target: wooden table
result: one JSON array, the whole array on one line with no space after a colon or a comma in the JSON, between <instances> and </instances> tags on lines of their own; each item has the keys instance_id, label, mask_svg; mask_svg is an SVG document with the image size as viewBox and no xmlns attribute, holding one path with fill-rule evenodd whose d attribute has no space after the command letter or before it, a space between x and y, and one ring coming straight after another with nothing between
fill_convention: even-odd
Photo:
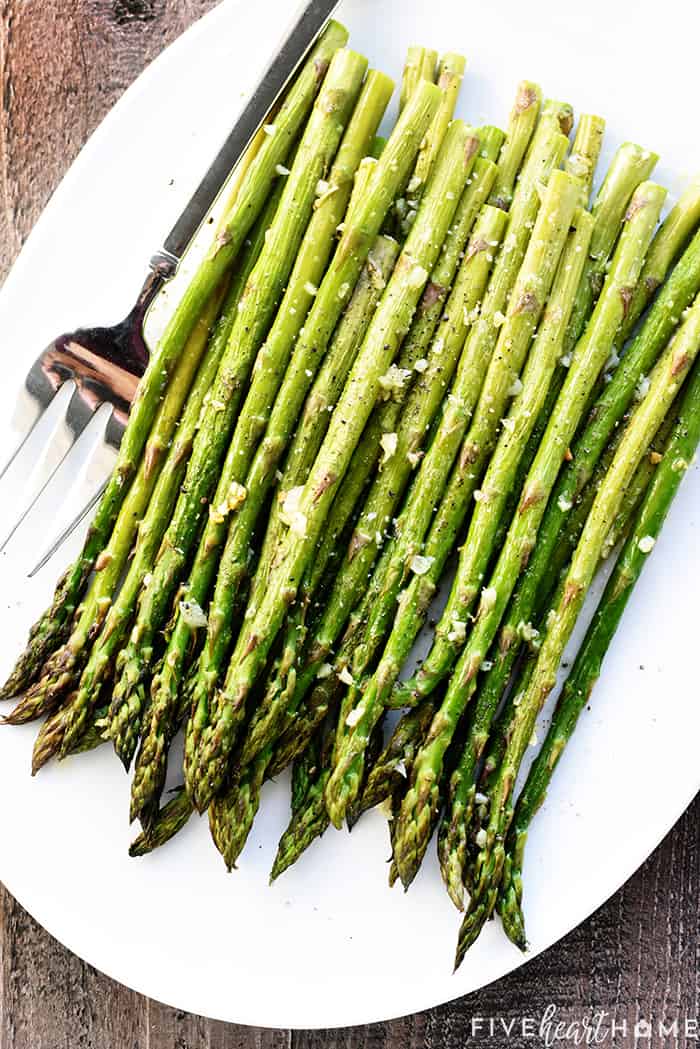
<instances>
[{"instance_id":1,"label":"wooden table","mask_svg":"<svg viewBox=\"0 0 700 1049\"><path fill-rule=\"evenodd\" d=\"M538 1022L549 1003L558 1006L558 1019L578 1022L598 1009L607 1011L606 1025L628 1023L628 1032L609 1037L603 1045L634 1045L633 1025L639 1018L654 1021L654 1036L638 1043L643 1046L681 1046L696 1044L683 1031L683 1020L700 1017L699 945L700 917L700 800L695 803L642 869L595 915L546 954L490 988L442 1008L392 1023L347 1031L313 1033L257 1030L215 1023L170 1009L117 985L62 949L0 886L0 1049L57 1049L61 1047L99 1049L279 1049L285 1046L314 1047L460 1047L473 1040L485 1046L545 1044L531 1037L527 1016ZM216 0L1 0L0 11L0 281L5 274L50 195L88 135L146 63L190 23L215 5ZM681 1020L679 1035L660 1036L658 1022Z\"/></svg>"}]
</instances>

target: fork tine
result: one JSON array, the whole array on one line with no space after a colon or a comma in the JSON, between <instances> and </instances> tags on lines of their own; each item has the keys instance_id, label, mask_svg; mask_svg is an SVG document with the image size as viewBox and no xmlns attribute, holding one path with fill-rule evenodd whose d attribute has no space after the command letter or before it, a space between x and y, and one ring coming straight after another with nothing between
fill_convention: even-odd
<instances>
[{"instance_id":1,"label":"fork tine","mask_svg":"<svg viewBox=\"0 0 700 1049\"><path fill-rule=\"evenodd\" d=\"M37 402L27 391L23 389L17 408L17 415L13 420L12 431L19 435L19 439L10 455L0 470L0 482L5 482L1 488L5 488L7 475L13 475L13 482L17 484L17 478L25 478L53 438L56 431L64 425L67 407L75 389L75 384L70 380L62 384L44 410L40 409Z\"/></svg>"},{"instance_id":2,"label":"fork tine","mask_svg":"<svg viewBox=\"0 0 700 1049\"><path fill-rule=\"evenodd\" d=\"M23 454L15 459L13 470L7 472L0 488L0 504L7 507L0 530L0 552L4 551L10 541L49 487L60 475L64 474L69 458L77 464L80 460L81 447L89 424L101 406L97 403L93 406L87 402L83 393L74 388L62 417L51 440L40 448L36 463L32 462L35 440L28 445ZM22 484L20 475L22 467L30 473ZM18 490L10 491L13 480ZM66 474L66 481L70 484L70 477Z\"/></svg>"},{"instance_id":3,"label":"fork tine","mask_svg":"<svg viewBox=\"0 0 700 1049\"><path fill-rule=\"evenodd\" d=\"M35 566L28 572L28 578L34 578L47 564L96 506L105 490L107 483L106 479L89 498L86 504L78 511L67 525L51 543Z\"/></svg>"}]
</instances>

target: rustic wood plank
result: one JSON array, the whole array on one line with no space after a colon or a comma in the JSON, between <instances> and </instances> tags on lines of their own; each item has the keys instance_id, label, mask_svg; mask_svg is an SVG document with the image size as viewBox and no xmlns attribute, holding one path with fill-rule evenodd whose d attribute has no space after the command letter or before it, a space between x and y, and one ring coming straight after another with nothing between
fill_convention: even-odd
<instances>
[{"instance_id":1,"label":"rustic wood plank","mask_svg":"<svg viewBox=\"0 0 700 1049\"><path fill-rule=\"evenodd\" d=\"M605 1008L609 1022L628 1021L629 1037L617 1036L616 1045L634 1045L631 1027L640 1017L669 1020L700 1015L700 856L698 800L636 876L594 916L548 952L495 985L450 1005L388 1024L329 1032L276 1032L215 1023L145 1000L82 963L57 943L0 887L0 1049L58 1049L81 1046L97 1049L294 1049L420 1049L460 1049L469 1042L520 1049L533 1043L520 1026L523 1016L541 1017L549 1002L558 1006L558 1018L570 1023ZM191 22L216 4L211 0L0 0L0 281L50 195L84 141L138 72ZM679 1047L689 1044L683 1036L660 1039L657 1031L641 1045ZM487 1027L473 1038L472 1021L477 1017L497 1022L492 1035ZM497 1021L515 1025L507 1039Z\"/></svg>"}]
</instances>

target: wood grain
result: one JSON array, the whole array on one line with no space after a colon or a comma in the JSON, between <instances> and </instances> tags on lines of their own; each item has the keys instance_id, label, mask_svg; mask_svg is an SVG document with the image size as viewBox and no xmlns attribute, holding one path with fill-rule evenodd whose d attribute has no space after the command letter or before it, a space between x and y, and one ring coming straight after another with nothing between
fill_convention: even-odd
<instances>
[{"instance_id":1,"label":"wood grain","mask_svg":"<svg viewBox=\"0 0 700 1049\"><path fill-rule=\"evenodd\" d=\"M700 800L695 803L642 869L595 915L547 953L495 985L450 1005L388 1024L339 1031L293 1032L258 1030L215 1023L162 1006L121 987L77 959L58 944L0 887L0 1049L285 1049L386 1049L460 1049L467 1045L523 1047L545 1043L522 1029L522 1017L540 1018L550 1002L558 1007L558 1019L576 1023L602 1009L608 1013L607 1024L628 1022L627 1035L620 1031L602 1044L677 1048L697 1044L682 1033L636 1040L632 1027L638 1020L669 1021L700 1016L700 839ZM39 214L83 142L139 71L190 23L214 6L215 0L0 0L0 277L1 281Z\"/></svg>"}]
</instances>

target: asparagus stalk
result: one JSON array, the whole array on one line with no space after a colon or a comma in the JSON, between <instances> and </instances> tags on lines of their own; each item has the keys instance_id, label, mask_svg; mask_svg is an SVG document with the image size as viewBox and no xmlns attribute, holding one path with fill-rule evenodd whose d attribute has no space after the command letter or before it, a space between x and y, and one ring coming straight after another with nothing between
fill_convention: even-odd
<instances>
[{"instance_id":1,"label":"asparagus stalk","mask_svg":"<svg viewBox=\"0 0 700 1049\"><path fill-rule=\"evenodd\" d=\"M425 290L402 349L400 367L409 370L424 358L444 311L446 298L466 247L474 222L491 190L497 169L494 162L504 139L503 131L491 126L481 126L476 133L480 143L479 154L461 199L439 261ZM394 431L403 403L400 397L395 397L391 402L375 412L352 461L352 467L341 491L335 501L314 564L314 569L302 588L305 593L314 593L317 581L337 554L338 541L372 474L381 453L382 433Z\"/></svg>"},{"instance_id":2,"label":"asparagus stalk","mask_svg":"<svg viewBox=\"0 0 700 1049\"><path fill-rule=\"evenodd\" d=\"M147 832L140 833L132 843L129 849L129 855L133 858L142 857L165 844L185 826L192 814L193 810L190 800L185 789L181 787L175 792L173 796L160 811L156 819L151 825Z\"/></svg>"},{"instance_id":3,"label":"asparagus stalk","mask_svg":"<svg viewBox=\"0 0 700 1049\"><path fill-rule=\"evenodd\" d=\"M318 837L322 836L330 822L325 807L324 792L329 773L329 753L332 746L332 733L326 732L320 748L313 745L309 747L311 760L315 766L303 797L292 804L292 813L290 822L280 839L277 852L270 875L271 884L283 873L290 868Z\"/></svg>"},{"instance_id":4,"label":"asparagus stalk","mask_svg":"<svg viewBox=\"0 0 700 1049\"><path fill-rule=\"evenodd\" d=\"M184 418L177 421L181 410L180 383L173 380L165 396L136 479L120 513L109 543L98 561L96 574L69 639L48 661L41 678L29 689L8 720L17 724L40 716L57 705L79 682L90 644L96 639L96 649L90 653L93 671L97 654L107 644L112 658L122 643L128 623L127 585L117 601L123 612L116 611L113 602L136 536L142 552L141 539L165 528L168 519L162 509L164 493L179 491L204 401L209 394L232 330L242 292L261 252L267 231L274 217L281 196L282 184L279 180L250 237L234 273L221 315L211 333L205 356L185 405ZM213 301L194 329L177 374L180 379L185 378L185 359L192 350L194 362L200 355L201 341L208 330ZM176 425L177 431L159 476L148 464L160 461ZM150 566L145 563L140 577L132 564L128 579L138 585ZM108 640L100 638L99 633L109 611L111 622ZM111 665L108 661L101 663L97 687L103 675ZM62 738L54 731L50 734L54 743ZM66 714L61 712L60 717L65 722Z\"/></svg>"},{"instance_id":5,"label":"asparagus stalk","mask_svg":"<svg viewBox=\"0 0 700 1049\"><path fill-rule=\"evenodd\" d=\"M330 823L325 806L324 789L328 774L326 769L317 782L312 785L303 808L292 816L290 823L280 839L276 856L271 870L270 879L271 884L295 863L316 839L322 836Z\"/></svg>"},{"instance_id":6,"label":"asparagus stalk","mask_svg":"<svg viewBox=\"0 0 700 1049\"><path fill-rule=\"evenodd\" d=\"M302 754L294 761L291 776L291 787L290 804L292 816L300 811L307 797L311 786L320 768L321 756L320 740L317 734L311 741L309 745Z\"/></svg>"},{"instance_id":7,"label":"asparagus stalk","mask_svg":"<svg viewBox=\"0 0 700 1049\"><path fill-rule=\"evenodd\" d=\"M469 325L469 317L481 300L493 262L494 250L503 237L506 217L499 210L487 206L478 222L466 252L434 341L425 361L425 368L407 401L396 431L383 431L390 434L392 453L376 476L364 503L360 517L316 630L302 680L301 691L305 689L328 656L350 613L366 586L366 580L389 527L393 513L416 465L420 460L423 443L440 406L445 390L462 355L453 393L455 397L469 397L469 388L478 380L462 352ZM379 424L396 424L396 418L385 418Z\"/></svg>"},{"instance_id":8,"label":"asparagus stalk","mask_svg":"<svg viewBox=\"0 0 700 1049\"><path fill-rule=\"evenodd\" d=\"M295 442L313 457L322 436L315 433L317 421L329 418L325 407L337 397L336 384L345 368L349 368L369 324L380 294L382 282L387 279L394 262L397 246L387 238L379 238L370 254L367 264L334 337L321 373L312 393L316 408L303 417ZM178 705L178 693L182 691L179 668L187 650L186 636L189 632L186 622L178 623L170 642L167 656L152 684L152 702L135 769L131 793L131 816L143 818L153 807L162 790L167 769L167 757L174 727L173 715ZM209 639L201 655L194 691L193 705L198 705L197 687L214 687L218 679L215 664L208 649ZM289 476L286 471L280 486L285 489ZM214 667L214 674L208 674L209 667Z\"/></svg>"},{"instance_id":9,"label":"asparagus stalk","mask_svg":"<svg viewBox=\"0 0 700 1049\"><path fill-rule=\"evenodd\" d=\"M212 800L209 809L209 822L212 838L226 865L228 872L234 870L249 834L260 803L260 794L269 760L269 750L264 750L235 777L233 783Z\"/></svg>"},{"instance_id":10,"label":"asparagus stalk","mask_svg":"<svg viewBox=\"0 0 700 1049\"><path fill-rule=\"evenodd\" d=\"M528 81L521 81L518 87L514 104L510 116L505 142L498 158L498 173L488 202L508 212L512 203L515 184L536 125L541 105L541 90L538 84Z\"/></svg>"},{"instance_id":11,"label":"asparagus stalk","mask_svg":"<svg viewBox=\"0 0 700 1049\"><path fill-rule=\"evenodd\" d=\"M426 134L417 159L414 172L407 186L406 213L401 224L404 235L409 232L426 185L445 136L448 127L453 117L466 65L464 56L454 53L448 53L441 58L438 69L437 84L442 93L441 103Z\"/></svg>"},{"instance_id":12,"label":"asparagus stalk","mask_svg":"<svg viewBox=\"0 0 700 1049\"><path fill-rule=\"evenodd\" d=\"M644 182L633 196L628 213L627 225L622 236L627 256L618 248L614 258L611 272L617 276L612 281L609 277L582 341L578 344L575 357L555 409L554 418L559 418L565 405L571 406L572 417L577 424L583 408L613 346L617 331L625 316L627 304L639 278L639 264L645 259L640 244L646 250L654 227L649 228L649 221L656 222L660 206L659 198L662 191ZM521 499L518 542L523 544L518 556L525 565L532 550L546 502L562 461L561 449L554 447L560 436L551 420L532 468ZM458 593L440 620L433 646L418 675L415 685L418 695L426 696L446 674L464 642L458 637L448 637L454 632L451 624L461 605ZM635 219L638 214L648 221L640 227L645 240L631 244L629 231L637 226ZM562 428L562 447L565 452L575 431L568 420ZM538 469L547 462L547 472L544 485Z\"/></svg>"},{"instance_id":13,"label":"asparagus stalk","mask_svg":"<svg viewBox=\"0 0 700 1049\"><path fill-rule=\"evenodd\" d=\"M412 98L421 81L434 82L438 55L436 51L419 46L409 46L407 57L404 67L400 99L400 113L404 110Z\"/></svg>"},{"instance_id":14,"label":"asparagus stalk","mask_svg":"<svg viewBox=\"0 0 700 1049\"><path fill-rule=\"evenodd\" d=\"M697 228L700 223L700 178L696 178L681 195L657 232L653 241L638 285L632 300L622 334L623 338L630 334L634 326L653 296L663 283L669 271Z\"/></svg>"},{"instance_id":15,"label":"asparagus stalk","mask_svg":"<svg viewBox=\"0 0 700 1049\"><path fill-rule=\"evenodd\" d=\"M493 728L490 723L502 694L502 688L491 694L487 684L494 679L490 671L478 693L461 756L450 776L448 802L439 829L438 852L442 876L449 895L458 910L463 910L463 892L467 880L468 838L478 792L487 793L486 788L477 787L475 781L476 764L487 740L491 740L484 764L483 779L487 779L498 767L506 745L506 736L514 705L525 686L531 667L531 656L516 684L511 687L509 697ZM558 596L560 585L572 552L579 539L597 492L609 468L624 431L620 427L607 447L575 507L568 516L540 587L540 593L546 594L546 603L538 599L536 614L532 617L538 628L522 624L522 635L530 649L535 653L545 628L547 614ZM625 494L601 555L603 559L626 533L653 475L660 449L665 447L676 420L671 412L662 425ZM497 650L493 660L500 658Z\"/></svg>"},{"instance_id":16,"label":"asparagus stalk","mask_svg":"<svg viewBox=\"0 0 700 1049\"><path fill-rule=\"evenodd\" d=\"M418 868L432 832L437 785L440 781L444 757L462 715L475 690L477 674L493 640L517 579L533 549L546 504L590 391L606 361L642 267L666 191L651 183L643 183L634 193L627 212L627 218L605 284L586 331L578 343L564 387L526 481L517 511L488 586L484 589L472 631L466 646L459 636L439 638L411 685L418 696L426 696L448 674L458 650L462 650L444 700L435 716L427 740L414 764L410 787L404 799L396 829L395 857L403 885L409 885Z\"/></svg>"},{"instance_id":17,"label":"asparagus stalk","mask_svg":"<svg viewBox=\"0 0 700 1049\"><path fill-rule=\"evenodd\" d=\"M279 492L284 493L305 482L328 426L330 413L334 410L381 293L384 289L394 266L400 247L391 237L379 236L375 244L348 306L342 326L342 334L338 331L304 405L300 423L290 445L279 486ZM282 500L278 498L273 504L260 560L261 580L265 577L285 530L281 515Z\"/></svg>"},{"instance_id":18,"label":"asparagus stalk","mask_svg":"<svg viewBox=\"0 0 700 1049\"><path fill-rule=\"evenodd\" d=\"M465 779L470 779L486 740L490 722L512 672L524 626L530 623L540 598L546 593L556 550L560 546L565 560L576 544L578 533L568 520L577 507L604 449L628 408L640 383L673 333L682 313L700 290L700 233L697 233L661 290L639 333L628 348L622 361L591 411L588 422L574 446L573 457L558 480L546 510L532 557L513 597L507 616L501 626L493 663L479 689L476 723L480 728L471 741L470 769L464 768ZM685 238L685 233L667 255L667 265L671 265ZM649 252L650 260L664 230L663 225ZM660 267L656 273L666 273Z\"/></svg>"},{"instance_id":19,"label":"asparagus stalk","mask_svg":"<svg viewBox=\"0 0 700 1049\"><path fill-rule=\"evenodd\" d=\"M475 577L474 593L486 568L494 534L521 448L536 418L537 409L561 349L560 333L568 318L581 274L577 256L585 253L590 237L590 218L580 213L580 239L564 254L560 280L555 284L551 312L544 319L542 336L534 345L525 372L525 385L507 418L482 490L484 497L477 505L456 578L465 606L465 619L468 602L462 590ZM508 315L495 350L493 372L498 368L501 390L486 380L487 398L484 403L495 410L507 400L507 392L528 353L541 311L552 287L580 195L580 185L575 177L556 170L551 177L509 305ZM341 727L342 741L338 748L337 761L327 789L326 801L333 824L341 825L348 807L357 797L364 768L364 749L385 707L373 678L366 688L356 682L349 705L353 712L351 728ZM365 636L354 654L353 672L357 680L364 671L385 634L393 600L379 618L375 606ZM384 686L385 663L381 660L377 673ZM419 579L425 564L412 561Z\"/></svg>"},{"instance_id":20,"label":"asparagus stalk","mask_svg":"<svg viewBox=\"0 0 700 1049\"><path fill-rule=\"evenodd\" d=\"M149 671L156 639L169 613L173 597L203 525L205 502L210 499L218 482L217 495L224 491L222 503L215 503L208 514L215 525L223 515L219 508L242 499L231 448L222 473L221 463L235 425L233 444L238 451L244 441L254 441L258 407L265 408L265 350L258 358L260 362L238 423L236 419L250 370L273 317L318 196L319 182L327 173L359 93L366 66L364 57L343 49L334 56L300 144L262 252L241 299L238 315L193 447L184 484L152 575L152 583L141 594L138 613L129 643L119 656L119 671L110 711L109 735L125 765L129 765L136 742L142 710L143 679ZM80 729L82 708L78 708L67 736Z\"/></svg>"},{"instance_id":21,"label":"asparagus stalk","mask_svg":"<svg viewBox=\"0 0 700 1049\"><path fill-rule=\"evenodd\" d=\"M648 453L641 462L633 478L625 492L618 512L612 524L601 553L602 560L606 560L615 549L627 536L636 513L650 485L658 464L663 460L663 455L677 423L678 413L674 408L667 416L650 445Z\"/></svg>"},{"instance_id":22,"label":"asparagus stalk","mask_svg":"<svg viewBox=\"0 0 700 1049\"><path fill-rule=\"evenodd\" d=\"M526 446L542 407L554 372L562 353L564 339L580 280L594 220L587 212L579 211L574 223L577 229L569 236L546 312L519 382L519 391L503 424L503 430L479 490L473 494L478 497L465 541L461 549L459 563L445 609L436 630L435 645L445 635L449 643L459 641L459 635L466 632L466 624L487 570L495 545L496 534Z\"/></svg>"},{"instance_id":23,"label":"asparagus stalk","mask_svg":"<svg viewBox=\"0 0 700 1049\"><path fill-rule=\"evenodd\" d=\"M168 751L173 734L173 713L178 707L178 692L194 690L193 706L197 706L200 701L197 691L205 690L208 696L217 683L218 667L228 648L232 626L223 617L217 630L208 632L215 643L204 647L199 666L188 686L182 686L182 675L192 631L186 619L180 615L171 636L167 654L152 684L152 702L132 785L131 815L147 820L165 781ZM345 380L340 376L349 366L361 342L389 267L393 263L397 246L389 238L380 238L369 256L368 261L325 361L317 396L331 399L334 385ZM210 527L200 544L201 557L194 565L189 586L190 598L202 607L213 581L217 563L211 552L218 542ZM234 532L247 548L260 505L272 480L272 471L269 467L267 476L250 486L257 498L247 500ZM350 222L369 185L377 160L366 156L358 165L345 223ZM300 449L311 449L317 424L327 424L327 416L318 413L303 422L295 438ZM256 576L263 576L262 564L274 555L280 523L274 508ZM345 139L350 138L353 125L358 123L364 105L359 104ZM234 586L231 594L232 600L241 600L241 586ZM220 573L224 583L231 582L232 571ZM371 97L368 87L374 77L370 74L363 98ZM382 92L384 84L380 81L374 94ZM342 145L338 162L347 151ZM232 605L229 619L236 618Z\"/></svg>"},{"instance_id":24,"label":"asparagus stalk","mask_svg":"<svg viewBox=\"0 0 700 1049\"><path fill-rule=\"evenodd\" d=\"M257 493L268 490L276 465L292 435L295 422L334 327L361 270L402 177L409 171L422 137L436 108L439 92L435 85L423 84L400 119L378 161L368 191L351 224L346 226L340 243L317 295L275 403L265 437L257 451L249 472L246 503L250 500L248 512ZM198 570L191 582L193 590L200 586ZM194 719L193 731L198 731L199 719ZM207 713L204 709L201 713L206 722Z\"/></svg>"},{"instance_id":25,"label":"asparagus stalk","mask_svg":"<svg viewBox=\"0 0 700 1049\"><path fill-rule=\"evenodd\" d=\"M565 354L573 349L599 295L605 278L606 263L612 253L625 210L635 188L651 175L658 159L657 155L634 144L628 142L619 147L611 163L592 210L596 223L585 273L574 309Z\"/></svg>"},{"instance_id":26,"label":"asparagus stalk","mask_svg":"<svg viewBox=\"0 0 700 1049\"><path fill-rule=\"evenodd\" d=\"M409 326L414 311L452 219L471 158L466 148L471 136L461 121L451 124L433 176L413 228L347 382L314 465L298 501L290 511L291 524L282 560L270 575L267 593L258 609L253 608L238 641L219 704L217 721L206 728L195 760L188 767L188 788L201 811L220 787L248 693L262 671L265 661L312 556L331 504L380 389L380 378L386 373Z\"/></svg>"},{"instance_id":27,"label":"asparagus stalk","mask_svg":"<svg viewBox=\"0 0 700 1049\"><path fill-rule=\"evenodd\" d=\"M565 170L578 178L581 184L581 203L584 208L588 207L588 203L591 192L592 184L600 153L605 129L605 120L597 115L583 114L580 119L572 149L565 163Z\"/></svg>"},{"instance_id":28,"label":"asparagus stalk","mask_svg":"<svg viewBox=\"0 0 700 1049\"><path fill-rule=\"evenodd\" d=\"M501 238L504 221L502 213L487 207L477 226L451 296L433 349L406 404L396 437L396 450L377 476L366 499L343 561L325 605L325 611L315 635L313 651L297 681L296 672L292 688L277 689L275 705L265 702L256 713L243 748L242 760L249 760L274 733L280 711L290 697L292 712L298 707L323 663L322 655L329 648L319 648L318 639L331 623L332 637L337 635L347 615L347 609L360 593L379 545L376 532L384 531L406 483L413 463L417 460L419 448L454 368L467 326L466 316L480 298L489 272L493 245ZM370 433L365 432L348 469L349 478L340 497L347 506L346 488L355 492L354 472L364 473L363 457L374 459L374 435L370 424ZM302 585L302 606L307 609L327 563L328 544L324 541ZM305 640L300 623L293 620L288 630L298 642ZM387 413L379 413L380 425L387 425ZM389 425L395 424L396 416L391 414Z\"/></svg>"},{"instance_id":29,"label":"asparagus stalk","mask_svg":"<svg viewBox=\"0 0 700 1049\"><path fill-rule=\"evenodd\" d=\"M648 151L627 143L616 152L594 204L592 211L595 222L584 280L580 286L571 322L566 334L564 360L568 359L582 332L599 294L624 213L633 191L642 180L649 177L658 158ZM596 117L582 117L571 156L566 165L567 170L589 171L590 163L585 159L586 149L597 150ZM562 365L552 381L546 401L531 437L523 462L532 462L566 377L567 369ZM617 341L618 347L625 341L632 328L632 307L630 303L626 320L621 326ZM657 250L653 246L644 265L654 267L653 258ZM641 277L636 288L638 293L645 283ZM645 301L650 298L647 291Z\"/></svg>"},{"instance_id":30,"label":"asparagus stalk","mask_svg":"<svg viewBox=\"0 0 700 1049\"><path fill-rule=\"evenodd\" d=\"M367 780L360 796L352 808L355 820L364 812L403 791L406 777L417 752L430 726L434 712L433 703L429 700L405 713L398 723L382 752L368 770Z\"/></svg>"},{"instance_id":31,"label":"asparagus stalk","mask_svg":"<svg viewBox=\"0 0 700 1049\"><path fill-rule=\"evenodd\" d=\"M482 320L485 313L493 317L505 300L524 248L539 201L536 190L537 183L548 174L565 148L565 142L558 129L569 126L570 110L566 105L549 102L546 108L544 118L530 149L511 218L511 226L519 232L512 243L516 248L515 256L502 262L500 276L490 286L487 311L482 310ZM475 341L473 358L459 370L466 384L463 394L467 408L477 398L484 364L478 355L482 352L486 361L493 327L482 323L479 339ZM305 693L326 658L349 612L339 603L343 616L337 620L335 631L327 630L324 638L322 629L317 630L312 649L312 655L297 685L297 691ZM329 686L324 682L317 686L318 698L312 694L309 704L310 712L304 719L304 730L300 736L307 738L321 712L327 709L327 693ZM391 564L392 544L387 548L376 571L364 605L371 608L374 598L374 587L383 580L387 564ZM445 439L450 441L456 428L466 426L466 410L442 426ZM435 482L426 486L426 495L432 512ZM400 555L394 561L401 573L408 557ZM347 662L346 651L350 644L345 644L338 662L340 667ZM293 742L290 738L285 748L289 752L294 752ZM352 485L348 485L340 498L344 500ZM438 468L443 464L439 455L437 461ZM514 259L514 268L508 264ZM331 527L328 535L334 535Z\"/></svg>"},{"instance_id":32,"label":"asparagus stalk","mask_svg":"<svg viewBox=\"0 0 700 1049\"><path fill-rule=\"evenodd\" d=\"M8 723L21 724L53 711L77 685L94 641L99 648L99 636L109 612L113 615L113 603L135 539L142 536L150 505L175 472L175 492L180 483L189 444L181 440L184 430L194 431L204 398L210 388L240 296L241 282L237 279L230 289L222 315L213 330L225 288L221 288L210 300L192 333L164 397L136 477L125 500L108 543L96 563L94 579L67 640L48 660L40 678L30 687L7 719ZM186 423L178 422L184 401ZM167 451L174 432L175 450Z\"/></svg>"},{"instance_id":33,"label":"asparagus stalk","mask_svg":"<svg viewBox=\"0 0 700 1049\"><path fill-rule=\"evenodd\" d=\"M43 667L47 658L65 638L95 562L107 543L136 471L169 379L206 304L237 256L246 236L264 207L277 174L277 167L284 162L317 94L333 53L347 42L347 31L336 22L331 22L310 55L281 107L276 119L274 135L267 137L247 172L225 224L194 276L150 361L131 410L129 425L123 437L114 471L99 505L80 555L58 584L51 606L32 629L28 645L3 690L3 696L14 695L25 688Z\"/></svg>"},{"instance_id":34,"label":"asparagus stalk","mask_svg":"<svg viewBox=\"0 0 700 1049\"><path fill-rule=\"evenodd\" d=\"M399 367L402 371L413 369L416 363L424 361L443 313L450 317L451 311L445 307L445 301L466 246L476 215L489 191L496 169L492 162L485 165L480 157L476 162L454 220L439 262L427 286L415 315L411 329L403 345ZM313 593L318 579L337 552L338 538L343 531L371 476L382 453L381 442L383 434L395 432L402 410L403 402L400 395L374 413L363 438L362 446L357 449L352 462L351 480L347 480L334 503L329 521L316 556L311 577L304 582L303 591ZM336 623L332 640L320 640L320 648L331 645L342 630L350 610L344 600L341 616ZM314 673L308 667L305 677L306 688Z\"/></svg>"},{"instance_id":35,"label":"asparagus stalk","mask_svg":"<svg viewBox=\"0 0 700 1049\"><path fill-rule=\"evenodd\" d=\"M505 305L522 262L539 205L538 185L562 159L568 143L559 130L562 112L568 112L567 107L548 102L547 110L533 139L510 212L506 238L496 261L481 310L471 329L461 360L452 395L430 448L420 467L401 515L398 539L388 547L372 580L372 603L380 592L387 592L392 597L421 538L420 529L428 528L436 499L442 489L484 383L484 375L498 339L497 319ZM330 604L315 637L305 678L314 677L316 667L324 662L352 608L341 608L341 617Z\"/></svg>"},{"instance_id":36,"label":"asparagus stalk","mask_svg":"<svg viewBox=\"0 0 700 1049\"><path fill-rule=\"evenodd\" d=\"M56 752L62 741L63 728L60 710L48 716L42 727L40 736L35 745L32 757L32 776L36 774ZM101 708L94 716L91 723L81 738L71 750L68 756L89 751L105 742L98 724L99 720L106 712L106 708Z\"/></svg>"},{"instance_id":37,"label":"asparagus stalk","mask_svg":"<svg viewBox=\"0 0 700 1049\"><path fill-rule=\"evenodd\" d=\"M232 483L243 481L256 447L255 432L267 415L281 374L294 342L300 335L306 312L314 299L315 285L323 273L336 228L351 195L353 176L372 143L374 133L391 94L392 83L381 74L370 72L330 173L328 190L318 199L278 315L261 354L262 361L229 450L214 502L216 506L225 505ZM188 617L181 614L177 618L162 667L152 686L154 700L144 741L144 753L133 785L132 812L139 812L147 802L146 794L157 794L164 775L170 736L168 724L175 709L193 633ZM206 603L217 567L217 551L226 534L226 517L225 513L210 520L202 537L188 587L188 598L201 607ZM225 655L230 634L225 628L228 618L233 618L233 605L240 594L240 586L233 586L220 603L226 605L218 622L211 621L209 635L214 637L220 661ZM257 491L247 501L246 516L255 522L252 504L258 507L268 489L264 485L259 495ZM225 583L230 574L224 569L221 576Z\"/></svg>"},{"instance_id":38,"label":"asparagus stalk","mask_svg":"<svg viewBox=\"0 0 700 1049\"><path fill-rule=\"evenodd\" d=\"M514 713L508 736L508 744L492 791L489 818L484 841L476 861L473 893L460 931L456 959L457 967L494 909L503 870L506 834L513 817L512 793L518 770L532 734L537 714L556 681L557 669L594 575L607 534L618 510L624 493L651 441L671 406L700 349L700 300L698 296L682 325L654 368L648 392L633 413L604 482L597 495L563 585L559 602L550 619L546 634L527 686ZM642 553L650 548L642 536Z\"/></svg>"},{"instance_id":39,"label":"asparagus stalk","mask_svg":"<svg viewBox=\"0 0 700 1049\"><path fill-rule=\"evenodd\" d=\"M460 262L476 217L490 192L497 170L494 162L503 141L503 132L491 126L482 126L477 133L480 143L479 153L444 246L441 258L426 288L403 346L400 367L411 368L424 357L444 310L445 300ZM394 430L401 410L401 403L398 399L374 414L363 437L362 445L353 456L352 469L334 503L316 558L311 578L306 580L303 588L306 593L314 593L317 579L323 575L328 564L336 557L339 539L371 476L381 453L381 435Z\"/></svg>"},{"instance_id":40,"label":"asparagus stalk","mask_svg":"<svg viewBox=\"0 0 700 1049\"><path fill-rule=\"evenodd\" d=\"M657 539L682 478L695 455L700 438L700 368L695 364L683 395L676 421L659 465L653 466L654 474L630 535L618 560L559 699L545 740L531 767L524 787L518 799L507 841L503 878L496 903L506 933L515 944L524 950L526 946L524 919L522 912L522 866L528 831L534 816L543 803L554 771L599 678L603 662L630 597L648 557L651 544Z\"/></svg>"}]
</instances>

